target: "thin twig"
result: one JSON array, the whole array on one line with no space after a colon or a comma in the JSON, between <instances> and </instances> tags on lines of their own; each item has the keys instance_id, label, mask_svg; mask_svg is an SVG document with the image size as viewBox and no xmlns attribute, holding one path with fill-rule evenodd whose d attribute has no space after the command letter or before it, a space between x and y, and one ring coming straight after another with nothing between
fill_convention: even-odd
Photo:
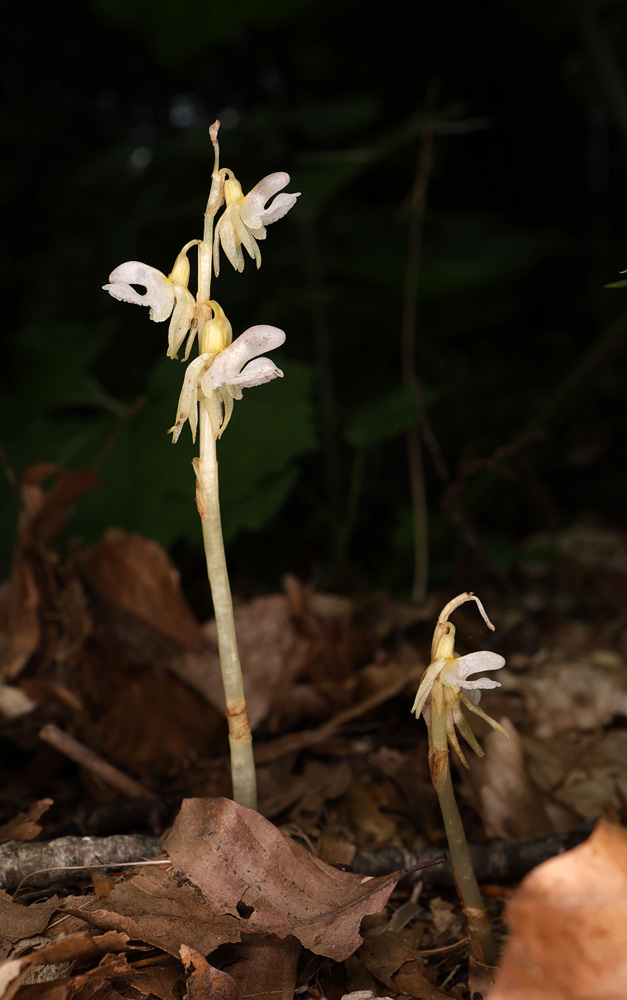
<instances>
[{"instance_id":1,"label":"thin twig","mask_svg":"<svg viewBox=\"0 0 627 1000\"><path fill-rule=\"evenodd\" d=\"M405 278L401 332L401 369L403 380L411 392L417 418L407 431L407 446L414 533L414 574L412 598L420 604L426 597L428 569L427 505L420 435L429 436L430 426L425 427L425 410L423 393L416 367L417 306L426 200L433 161L435 122L427 122L419 149L418 164L411 200L411 217L407 263ZM432 107L437 101L436 88L432 85L426 103ZM434 454L441 460L437 446ZM436 442L431 434L430 446Z\"/></svg>"},{"instance_id":2,"label":"thin twig","mask_svg":"<svg viewBox=\"0 0 627 1000\"><path fill-rule=\"evenodd\" d=\"M49 723L42 728L39 733L40 738L70 759L96 776L108 785L125 795L134 798L154 798L153 794L145 788L137 781L107 762L94 751L67 734L53 723Z\"/></svg>"},{"instance_id":3,"label":"thin twig","mask_svg":"<svg viewBox=\"0 0 627 1000\"><path fill-rule=\"evenodd\" d=\"M400 693L410 681L414 681L423 675L426 666L421 662L413 665L410 670L382 689L351 707L339 713L331 719L315 728L299 732L289 733L270 742L255 748L255 760L258 765L272 762L291 753L296 752L324 741L334 734L338 728L366 714Z\"/></svg>"}]
</instances>

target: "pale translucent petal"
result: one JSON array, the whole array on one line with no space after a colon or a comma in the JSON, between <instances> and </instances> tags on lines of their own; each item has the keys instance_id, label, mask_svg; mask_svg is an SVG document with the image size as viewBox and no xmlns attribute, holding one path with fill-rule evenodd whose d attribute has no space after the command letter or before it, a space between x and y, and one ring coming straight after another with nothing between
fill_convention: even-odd
<instances>
[{"instance_id":1,"label":"pale translucent petal","mask_svg":"<svg viewBox=\"0 0 627 1000\"><path fill-rule=\"evenodd\" d=\"M174 288L176 304L173 311L168 333L168 346L167 357L177 358L178 352L188 333L195 311L195 300L187 288L176 284ZM188 341L183 360L187 361L195 336L191 336Z\"/></svg>"},{"instance_id":2,"label":"pale translucent petal","mask_svg":"<svg viewBox=\"0 0 627 1000\"><path fill-rule=\"evenodd\" d=\"M290 182L289 174L282 172L276 172L262 179L246 196L241 206L241 218L249 228L254 229L273 223L284 216L293 206L300 193L294 194L285 193L274 199L271 205L266 208L266 203Z\"/></svg>"},{"instance_id":3,"label":"pale translucent petal","mask_svg":"<svg viewBox=\"0 0 627 1000\"><path fill-rule=\"evenodd\" d=\"M155 268L137 261L129 261L117 267L109 276L109 284L102 287L118 300L149 307L151 320L155 322L163 322L171 315L175 302L174 287L167 277ZM146 288L145 294L139 293L132 285L140 285Z\"/></svg>"},{"instance_id":4,"label":"pale translucent petal","mask_svg":"<svg viewBox=\"0 0 627 1000\"><path fill-rule=\"evenodd\" d=\"M446 666L449 661L445 658L439 658L429 665L422 677L411 712L418 718L423 710L432 688L435 681L439 676L442 670Z\"/></svg>"},{"instance_id":5,"label":"pale translucent petal","mask_svg":"<svg viewBox=\"0 0 627 1000\"><path fill-rule=\"evenodd\" d=\"M283 372L268 358L263 357L254 360L247 364L238 376L225 382L225 386L238 386L242 388L248 388L258 386L278 377L283 377Z\"/></svg>"},{"instance_id":6,"label":"pale translucent petal","mask_svg":"<svg viewBox=\"0 0 627 1000\"><path fill-rule=\"evenodd\" d=\"M240 207L234 205L233 210L232 221L238 243L244 246L250 257L255 259L257 268L259 268L261 261L261 255L256 240L242 220L239 213ZM265 229L256 233L257 237L264 239L266 234Z\"/></svg>"},{"instance_id":7,"label":"pale translucent petal","mask_svg":"<svg viewBox=\"0 0 627 1000\"><path fill-rule=\"evenodd\" d=\"M246 363L266 351L272 350L282 345L285 340L285 333L278 328L266 325L259 325L249 329L239 336L228 348L217 355L203 379L202 386L204 392L207 396L216 388L237 379Z\"/></svg>"},{"instance_id":8,"label":"pale translucent petal","mask_svg":"<svg viewBox=\"0 0 627 1000\"><path fill-rule=\"evenodd\" d=\"M445 723L448 741L455 751L463 765L468 769L470 768L459 743L455 729L455 720L452 713L446 710Z\"/></svg>"},{"instance_id":9,"label":"pale translucent petal","mask_svg":"<svg viewBox=\"0 0 627 1000\"><path fill-rule=\"evenodd\" d=\"M185 422L189 421L193 442L195 440L198 416L198 385L204 370L211 362L211 354L202 354L188 365L177 407L177 417L175 423L168 432L173 434L172 441L176 443L180 435Z\"/></svg>"},{"instance_id":10,"label":"pale translucent petal","mask_svg":"<svg viewBox=\"0 0 627 1000\"><path fill-rule=\"evenodd\" d=\"M461 680L457 682L457 687L465 689L494 689L502 686L500 682L494 680L489 678L480 678L473 680Z\"/></svg>"},{"instance_id":11,"label":"pale translucent petal","mask_svg":"<svg viewBox=\"0 0 627 1000\"><path fill-rule=\"evenodd\" d=\"M287 193L280 194L275 198L267 209L261 214L260 221L266 226L277 221L286 215L295 204L297 199L300 195L300 192L291 194Z\"/></svg>"},{"instance_id":12,"label":"pale translucent petal","mask_svg":"<svg viewBox=\"0 0 627 1000\"><path fill-rule=\"evenodd\" d=\"M464 655L451 661L442 682L453 685L460 685L471 674L481 671L491 671L501 669L505 664L505 659L499 654L489 651L479 651Z\"/></svg>"},{"instance_id":13,"label":"pale translucent petal","mask_svg":"<svg viewBox=\"0 0 627 1000\"><path fill-rule=\"evenodd\" d=\"M497 722L480 708L474 704L464 695L460 694L461 701L475 714L482 718L493 728L509 739L509 733Z\"/></svg>"},{"instance_id":14,"label":"pale translucent petal","mask_svg":"<svg viewBox=\"0 0 627 1000\"><path fill-rule=\"evenodd\" d=\"M461 710L459 702L452 706L452 711L454 722L463 738L479 757L484 757L484 752L477 740ZM462 755L460 754L463 763L468 767L467 763Z\"/></svg>"},{"instance_id":15,"label":"pale translucent petal","mask_svg":"<svg viewBox=\"0 0 627 1000\"><path fill-rule=\"evenodd\" d=\"M244 260L239 241L236 236L233 219L233 213L237 211L238 206L234 205L226 209L216 225L214 240L214 271L217 277L219 273L219 250L220 244L232 266L239 272L243 271L244 265Z\"/></svg>"}]
</instances>

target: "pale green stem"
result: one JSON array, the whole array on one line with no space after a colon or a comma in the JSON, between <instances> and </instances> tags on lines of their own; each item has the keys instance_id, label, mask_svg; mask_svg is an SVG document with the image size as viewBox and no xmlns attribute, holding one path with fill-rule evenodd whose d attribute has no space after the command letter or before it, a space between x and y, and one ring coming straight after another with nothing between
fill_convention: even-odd
<instances>
[{"instance_id":1,"label":"pale green stem","mask_svg":"<svg viewBox=\"0 0 627 1000\"><path fill-rule=\"evenodd\" d=\"M257 807L256 781L250 724L244 694L243 680L237 645L232 602L222 533L219 500L218 467L216 449L209 412L205 402L200 400L200 458L194 462L197 479L197 504L201 520L206 560L217 630L220 662L225 695L231 759L231 768L234 800L253 809Z\"/></svg>"},{"instance_id":2,"label":"pale green stem","mask_svg":"<svg viewBox=\"0 0 627 1000\"><path fill-rule=\"evenodd\" d=\"M205 400L199 400L199 458L194 461L197 482L196 501L201 520L208 576L212 595L218 640L219 656L226 703L226 715L228 724L233 792L234 800L253 809L257 808L256 779L252 745L252 736L244 693L243 679L237 645L231 593L226 562L221 523L216 442L209 412ZM223 201L223 186L219 170L218 121L209 129L215 155L211 189L205 214L203 239L198 248L198 268L197 315L202 323L203 308L209 300L211 291L213 224L215 215ZM201 339L203 332L202 327L198 332Z\"/></svg>"},{"instance_id":3,"label":"pale green stem","mask_svg":"<svg viewBox=\"0 0 627 1000\"><path fill-rule=\"evenodd\" d=\"M444 823L457 890L462 903L470 937L480 944L485 963L492 966L496 966L496 952L491 928L472 865L464 829L455 798L450 770L444 699L438 697L440 681L436 679L431 696L431 712L429 761L432 780L438 797ZM439 700L440 711L436 708Z\"/></svg>"}]
</instances>

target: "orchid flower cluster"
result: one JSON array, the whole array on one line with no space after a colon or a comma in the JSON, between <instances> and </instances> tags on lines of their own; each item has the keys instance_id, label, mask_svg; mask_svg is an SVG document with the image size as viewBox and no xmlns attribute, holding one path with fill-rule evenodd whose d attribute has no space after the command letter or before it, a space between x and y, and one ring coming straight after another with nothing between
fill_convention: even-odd
<instances>
[{"instance_id":1,"label":"orchid flower cluster","mask_svg":"<svg viewBox=\"0 0 627 1000\"><path fill-rule=\"evenodd\" d=\"M175 444L185 421L189 420L193 441L196 437L198 397L208 401L214 437L220 437L230 418L234 399L241 399L243 388L257 386L284 374L270 359L257 356L264 350L281 346L285 339L284 333L273 326L256 326L247 330L233 343L231 326L219 304L214 300L194 299L188 288L190 274L189 249L202 243L193 239L182 248L169 275L165 275L154 267L137 261L129 261L116 268L103 288L118 300L149 307L149 319L158 323L170 319L167 356L176 360L180 348L185 344L183 361L187 361L198 333L200 354L190 365L186 374L174 425L170 430ZM262 180L244 197L239 181L229 169L218 171L226 207L216 226L212 249L214 273L219 274L220 246L237 272L244 270L243 246L259 268L261 256L257 240L266 239L266 226L280 219L294 206L300 193L277 193L289 183L289 174L282 172L273 173ZM145 291L140 293L135 286L143 287Z\"/></svg>"},{"instance_id":2,"label":"orchid flower cluster","mask_svg":"<svg viewBox=\"0 0 627 1000\"><path fill-rule=\"evenodd\" d=\"M216 444L230 421L235 400L241 400L243 389L261 385L284 374L264 353L284 344L285 332L271 325L252 326L233 341L231 325L219 303L211 297L212 272L219 275L221 250L238 273L243 271L245 263L244 250L259 268L262 259L258 243L267 237L266 227L282 218L293 207L300 194L282 192L291 179L284 171L268 175L245 195L233 172L219 167L218 121L209 130L214 150L214 168L206 211L203 238L187 242L178 255L168 276L149 265L135 261L125 262L112 272L104 289L118 300L148 307L150 320L159 323L169 320L167 356L176 359L183 348L183 361L188 362L196 337L200 352L187 366L177 408L176 420L169 432L175 444L188 421L194 443L199 433L199 457L192 462L196 477L196 501L201 520L208 575L213 599L228 724L234 800L256 809L256 784L251 735L234 624L232 600L225 557L220 516ZM196 297L189 290L190 268L189 251L197 249L198 273ZM216 217L224 206L224 211L213 228Z\"/></svg>"}]
</instances>

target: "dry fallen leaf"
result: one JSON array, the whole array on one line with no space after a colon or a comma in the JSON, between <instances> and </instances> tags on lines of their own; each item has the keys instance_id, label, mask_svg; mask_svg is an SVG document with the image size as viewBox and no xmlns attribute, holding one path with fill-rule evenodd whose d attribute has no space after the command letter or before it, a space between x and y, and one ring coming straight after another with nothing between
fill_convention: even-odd
<instances>
[{"instance_id":1,"label":"dry fallen leaf","mask_svg":"<svg viewBox=\"0 0 627 1000\"><path fill-rule=\"evenodd\" d=\"M586 843L540 865L527 876L507 907L507 915L511 934L490 1000L623 1000L627 995L627 950L625 946L625 927L627 923L627 831L601 820Z\"/></svg>"},{"instance_id":2,"label":"dry fallen leaf","mask_svg":"<svg viewBox=\"0 0 627 1000\"><path fill-rule=\"evenodd\" d=\"M553 830L545 812L540 793L529 777L521 738L513 722L506 717L498 719L510 736L509 740L503 739L501 734L491 729L483 741L485 756L476 769L477 774L478 794L486 837L501 837L514 842L522 842L551 834Z\"/></svg>"},{"instance_id":3,"label":"dry fallen leaf","mask_svg":"<svg viewBox=\"0 0 627 1000\"><path fill-rule=\"evenodd\" d=\"M110 530L101 543L79 558L82 579L112 610L131 618L171 641L174 645L183 649L200 651L205 647L205 640L199 624L182 594L178 574L163 548L153 541L117 530Z\"/></svg>"},{"instance_id":4,"label":"dry fallen leaf","mask_svg":"<svg viewBox=\"0 0 627 1000\"><path fill-rule=\"evenodd\" d=\"M38 821L41 816L53 805L53 799L45 798L31 804L26 812L22 812L0 827L0 843L5 843L9 841L28 841L38 836L42 828Z\"/></svg>"},{"instance_id":5,"label":"dry fallen leaf","mask_svg":"<svg viewBox=\"0 0 627 1000\"><path fill-rule=\"evenodd\" d=\"M102 959L98 966L76 979L75 982L91 979L103 979L124 974L128 969L125 957L115 953L124 952L128 938L114 932L95 937L83 931L44 944L44 946L15 958L10 957L0 962L0 997L4 1000L12 1000L31 969L36 966L59 965L69 962Z\"/></svg>"},{"instance_id":6,"label":"dry fallen leaf","mask_svg":"<svg viewBox=\"0 0 627 1000\"><path fill-rule=\"evenodd\" d=\"M237 987L239 997L257 1000L293 1000L297 984L298 961L303 949L300 944L293 936L281 939L274 935L254 936L241 943L230 945L221 950L221 964L225 966Z\"/></svg>"},{"instance_id":7,"label":"dry fallen leaf","mask_svg":"<svg viewBox=\"0 0 627 1000\"><path fill-rule=\"evenodd\" d=\"M258 813L224 798L185 800L173 826L163 840L164 849L172 859L178 872L201 890L209 910L236 923L239 931L273 933L281 937L291 934L312 952L343 961L361 945L359 930L362 917L382 910L403 872L373 879L337 870L312 855L303 847L284 836L277 828Z\"/></svg>"},{"instance_id":8,"label":"dry fallen leaf","mask_svg":"<svg viewBox=\"0 0 627 1000\"><path fill-rule=\"evenodd\" d=\"M243 936L273 934L282 939L291 935L313 952L342 962L362 944L359 929L363 916L381 911L404 871L373 879L335 869L311 855L256 812L226 799L186 799L174 824L163 840L176 870L145 869L129 878L120 878L106 900L67 899L64 910L102 930L118 930L178 957L182 943L207 956L223 944L242 941Z\"/></svg>"},{"instance_id":9,"label":"dry fallen leaf","mask_svg":"<svg viewBox=\"0 0 627 1000\"><path fill-rule=\"evenodd\" d=\"M395 992L401 992L413 997L419 997L423 1000L448 1000L447 995L434 985L428 972L417 954L417 943L414 937L414 933L411 929L400 933L395 933L388 930L382 933L368 934L359 952L359 957L370 973Z\"/></svg>"},{"instance_id":10,"label":"dry fallen leaf","mask_svg":"<svg viewBox=\"0 0 627 1000\"><path fill-rule=\"evenodd\" d=\"M184 964L186 972L186 983L188 1000L237 1000L237 985L230 975L213 967L206 958L194 949L182 944L180 950L181 958Z\"/></svg>"}]
</instances>

